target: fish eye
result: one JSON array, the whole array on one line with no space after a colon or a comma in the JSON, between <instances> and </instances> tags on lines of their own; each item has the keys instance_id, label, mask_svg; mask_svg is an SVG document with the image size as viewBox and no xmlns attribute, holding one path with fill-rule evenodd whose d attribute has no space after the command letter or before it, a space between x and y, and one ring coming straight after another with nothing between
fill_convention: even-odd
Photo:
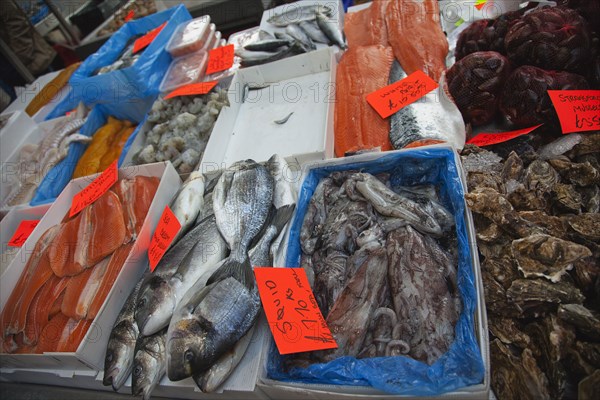
<instances>
[{"instance_id":1,"label":"fish eye","mask_svg":"<svg viewBox=\"0 0 600 400\"><path fill-rule=\"evenodd\" d=\"M113 355L112 353L108 353L106 357L106 361L110 363L110 361L111 363L113 359Z\"/></svg>"},{"instance_id":2,"label":"fish eye","mask_svg":"<svg viewBox=\"0 0 600 400\"><path fill-rule=\"evenodd\" d=\"M187 350L184 355L185 360L188 361L192 361L192 360L194 357L194 355L192 351L191 350Z\"/></svg>"},{"instance_id":3,"label":"fish eye","mask_svg":"<svg viewBox=\"0 0 600 400\"><path fill-rule=\"evenodd\" d=\"M134 369L134 376L138 377L140 376L142 372L142 368L140 366L136 366Z\"/></svg>"}]
</instances>

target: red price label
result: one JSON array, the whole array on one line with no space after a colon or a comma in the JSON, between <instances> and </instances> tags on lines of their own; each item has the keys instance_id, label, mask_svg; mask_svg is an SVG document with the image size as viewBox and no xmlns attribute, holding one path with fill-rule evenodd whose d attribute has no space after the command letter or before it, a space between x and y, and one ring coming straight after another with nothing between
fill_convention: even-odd
<instances>
[{"instance_id":1,"label":"red price label","mask_svg":"<svg viewBox=\"0 0 600 400\"><path fill-rule=\"evenodd\" d=\"M208 65L205 74L209 75L213 73L223 71L228 69L232 67L234 62L234 44L223 46L209 51Z\"/></svg>"},{"instance_id":2,"label":"red price label","mask_svg":"<svg viewBox=\"0 0 600 400\"><path fill-rule=\"evenodd\" d=\"M563 134L574 132L600 130L600 90L547 90L559 118Z\"/></svg>"},{"instance_id":3,"label":"red price label","mask_svg":"<svg viewBox=\"0 0 600 400\"><path fill-rule=\"evenodd\" d=\"M40 221L38 220L22 220L17 229L10 240L6 245L13 247L22 247L23 245Z\"/></svg>"},{"instance_id":4,"label":"red price label","mask_svg":"<svg viewBox=\"0 0 600 400\"><path fill-rule=\"evenodd\" d=\"M130 10L126 16L125 15L124 21L127 22L133 19L135 14L134 11L135 10Z\"/></svg>"},{"instance_id":5,"label":"red price label","mask_svg":"<svg viewBox=\"0 0 600 400\"><path fill-rule=\"evenodd\" d=\"M117 164L118 160L115 160L108 168L97 177L85 188L73 197L69 217L72 217L99 198L111 188L118 180L118 171Z\"/></svg>"},{"instance_id":6,"label":"red price label","mask_svg":"<svg viewBox=\"0 0 600 400\"><path fill-rule=\"evenodd\" d=\"M542 125L540 124L529 128L507 132L493 133L481 133L470 139L466 144L473 144L482 147L500 143L505 142L520 136L528 134Z\"/></svg>"},{"instance_id":7,"label":"red price label","mask_svg":"<svg viewBox=\"0 0 600 400\"><path fill-rule=\"evenodd\" d=\"M134 43L133 50L133 54L134 54L147 47L156 37L161 31L168 22L164 22L163 24L138 39Z\"/></svg>"},{"instance_id":8,"label":"red price label","mask_svg":"<svg viewBox=\"0 0 600 400\"><path fill-rule=\"evenodd\" d=\"M309 351L338 348L338 346L319 308L303 268L255 268L254 270L259 292L268 322L280 354L288 354Z\"/></svg>"},{"instance_id":9,"label":"red price label","mask_svg":"<svg viewBox=\"0 0 600 400\"><path fill-rule=\"evenodd\" d=\"M475 6L476 9L480 10L484 7L487 2L487 0L477 0Z\"/></svg>"},{"instance_id":10,"label":"red price label","mask_svg":"<svg viewBox=\"0 0 600 400\"><path fill-rule=\"evenodd\" d=\"M376 91L366 96L368 102L382 118L386 118L392 115L404 107L416 101L439 86L434 80L421 71L416 71L403 79Z\"/></svg>"},{"instance_id":11,"label":"red price label","mask_svg":"<svg viewBox=\"0 0 600 400\"><path fill-rule=\"evenodd\" d=\"M213 81L209 82L203 82L185 85L173 91L163 98L168 99L179 96L192 95L201 95L209 93L216 85L218 81Z\"/></svg>"},{"instance_id":12,"label":"red price label","mask_svg":"<svg viewBox=\"0 0 600 400\"><path fill-rule=\"evenodd\" d=\"M162 257L181 228L181 224L168 206L166 206L160 219L151 241L148 251L148 255L151 273L153 272Z\"/></svg>"}]
</instances>

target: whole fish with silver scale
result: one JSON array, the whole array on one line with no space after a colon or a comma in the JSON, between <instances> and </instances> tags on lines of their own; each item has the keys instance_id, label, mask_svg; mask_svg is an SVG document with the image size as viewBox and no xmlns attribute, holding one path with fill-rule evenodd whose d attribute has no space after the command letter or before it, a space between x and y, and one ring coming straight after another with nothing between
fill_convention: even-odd
<instances>
[{"instance_id":1,"label":"whole fish with silver scale","mask_svg":"<svg viewBox=\"0 0 600 400\"><path fill-rule=\"evenodd\" d=\"M293 4L288 6L287 5L285 12L271 16L267 21L268 23L278 27L284 27L292 23L298 23L302 21L311 21L315 19L317 11L329 16L333 13L333 9L326 5L312 5L300 6Z\"/></svg>"},{"instance_id":2,"label":"whole fish with silver scale","mask_svg":"<svg viewBox=\"0 0 600 400\"><path fill-rule=\"evenodd\" d=\"M227 249L226 245L217 228L214 216L210 216L199 223L197 227L190 232L196 242L185 257L178 265L173 274L162 279L155 279L141 291L138 300L138 309L135 315L142 335L151 335L168 325L174 311L182 297L191 286L212 266L225 258Z\"/></svg>"},{"instance_id":3,"label":"whole fish with silver scale","mask_svg":"<svg viewBox=\"0 0 600 400\"><path fill-rule=\"evenodd\" d=\"M159 383L166 372L166 338L167 330L166 328L154 335L139 337L136 343L135 350L132 373L132 395L137 396L141 395L144 400L149 400L154 389Z\"/></svg>"}]
</instances>

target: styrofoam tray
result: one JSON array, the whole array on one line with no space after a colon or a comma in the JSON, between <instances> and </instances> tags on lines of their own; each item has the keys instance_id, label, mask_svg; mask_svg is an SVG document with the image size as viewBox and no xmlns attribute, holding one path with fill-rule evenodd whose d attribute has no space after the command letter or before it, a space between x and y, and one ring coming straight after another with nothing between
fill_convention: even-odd
<instances>
[{"instance_id":1,"label":"styrofoam tray","mask_svg":"<svg viewBox=\"0 0 600 400\"><path fill-rule=\"evenodd\" d=\"M226 167L239 160L251 158L258 162L267 161L275 152L285 158L289 164L302 164L309 161L321 160L333 157L333 124L335 101L336 62L334 52L329 48L319 50L264 65L243 69L236 72L228 92L230 107L223 108L217 120L200 165L202 172ZM262 89L249 91L244 99L244 89L247 85L251 87L265 87ZM293 112L286 123L279 125L274 121L283 119Z\"/></svg>"},{"instance_id":2,"label":"styrofoam tray","mask_svg":"<svg viewBox=\"0 0 600 400\"><path fill-rule=\"evenodd\" d=\"M276 399L303 400L308 398L321 400L339 399L368 400L411 398L415 396L393 395L376 390L370 387L360 386L328 385L308 384L273 380L266 377L266 363L261 370L258 386L271 398ZM446 393L436 397L417 397L421 399L433 398L452 399L488 399L490 395L490 366L487 315L485 306L484 293L474 227L471 211L465 206L465 218L471 251L471 257L477 294L477 304L475 310L475 333L477 337L485 370L483 382L454 392ZM361 154L354 156L314 162L303 165L301 178L297 184L296 191L299 191L306 177L311 169L329 166L372 161L382 156L397 153L409 152L416 149L405 149L387 152L376 152ZM437 148L452 149L457 169L465 191L467 187L465 174L458 155L452 146L445 144L423 146L418 149L432 149ZM287 244L291 227L291 222L286 229L284 240L274 264L281 266L285 266ZM265 345L263 358L266 362L270 345Z\"/></svg>"},{"instance_id":3,"label":"styrofoam tray","mask_svg":"<svg viewBox=\"0 0 600 400\"><path fill-rule=\"evenodd\" d=\"M80 370L85 369L99 370L103 368L106 348L112 327L121 308L127 297L147 267L147 251L153 231L165 207L170 201L181 185L181 180L170 163L157 163L141 166L119 169L119 178L131 178L138 175L159 177L161 181L135 244L114 284L98 314L76 352L72 352L16 355L12 354L2 354L2 367L63 370L68 369ZM66 187L45 215L0 279L0 309L2 309L16 284L31 253L28 249L33 249L38 240L47 229L61 222L70 209L72 198L92 181L97 175L72 180Z\"/></svg>"}]
</instances>

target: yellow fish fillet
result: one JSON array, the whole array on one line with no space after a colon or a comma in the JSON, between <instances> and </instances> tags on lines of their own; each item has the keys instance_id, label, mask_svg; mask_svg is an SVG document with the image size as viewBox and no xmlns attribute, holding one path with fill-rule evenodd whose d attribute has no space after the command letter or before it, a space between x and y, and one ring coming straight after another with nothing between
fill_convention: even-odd
<instances>
[{"instance_id":1,"label":"yellow fish fillet","mask_svg":"<svg viewBox=\"0 0 600 400\"><path fill-rule=\"evenodd\" d=\"M114 161L119 158L124 147L129 137L134 131L136 128L136 126L125 126L118 135L114 139L108 152L101 158L99 170L98 172L103 171ZM124 123L131 125L128 120Z\"/></svg>"},{"instance_id":2,"label":"yellow fish fillet","mask_svg":"<svg viewBox=\"0 0 600 400\"><path fill-rule=\"evenodd\" d=\"M123 126L122 122L114 118L109 116L107 124L98 129L93 136L92 141L78 162L73 175L73 179L95 173L99 171L100 163L101 159L104 155L109 150L114 137L116 135L122 130Z\"/></svg>"}]
</instances>

